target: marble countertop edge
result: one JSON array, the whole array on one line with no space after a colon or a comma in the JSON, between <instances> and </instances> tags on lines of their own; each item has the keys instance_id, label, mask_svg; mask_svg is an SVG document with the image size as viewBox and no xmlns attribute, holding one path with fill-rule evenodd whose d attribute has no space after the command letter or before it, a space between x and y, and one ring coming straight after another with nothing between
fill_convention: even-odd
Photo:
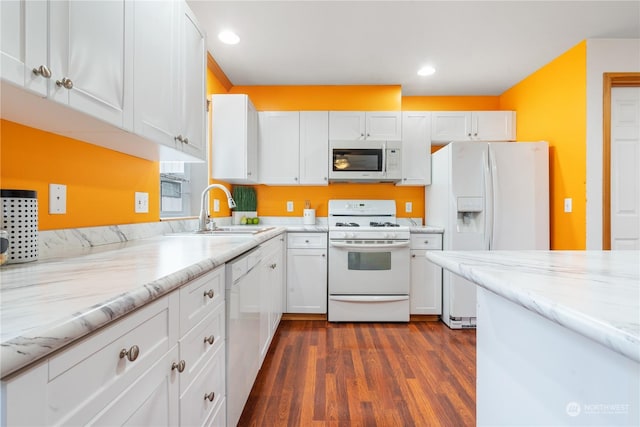
<instances>
[{"instance_id":1,"label":"marble countertop edge","mask_svg":"<svg viewBox=\"0 0 640 427\"><path fill-rule=\"evenodd\" d=\"M483 288L543 317L557 324L595 341L628 358L640 362L640 337L626 330L620 325L614 325L568 306L536 292L519 288L515 282L522 273L516 272L505 278L505 270L510 265L505 265L503 269L485 265L480 262L473 261L463 262L450 257L446 252L429 252L426 256L430 260L453 273L461 276Z\"/></svg>"}]
</instances>

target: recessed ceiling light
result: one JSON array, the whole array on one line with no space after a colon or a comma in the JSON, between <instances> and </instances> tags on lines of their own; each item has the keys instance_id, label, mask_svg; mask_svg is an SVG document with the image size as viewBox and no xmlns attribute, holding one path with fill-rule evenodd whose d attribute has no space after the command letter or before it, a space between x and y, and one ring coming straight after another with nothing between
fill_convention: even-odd
<instances>
[{"instance_id":1,"label":"recessed ceiling light","mask_svg":"<svg viewBox=\"0 0 640 427\"><path fill-rule=\"evenodd\" d=\"M436 70L435 69L434 67L430 66L425 66L418 70L417 74L421 76L428 76L434 74Z\"/></svg>"},{"instance_id":2,"label":"recessed ceiling light","mask_svg":"<svg viewBox=\"0 0 640 427\"><path fill-rule=\"evenodd\" d=\"M232 45L237 44L240 40L239 36L233 32L229 30L221 31L218 35L219 40L226 44L228 44Z\"/></svg>"}]
</instances>

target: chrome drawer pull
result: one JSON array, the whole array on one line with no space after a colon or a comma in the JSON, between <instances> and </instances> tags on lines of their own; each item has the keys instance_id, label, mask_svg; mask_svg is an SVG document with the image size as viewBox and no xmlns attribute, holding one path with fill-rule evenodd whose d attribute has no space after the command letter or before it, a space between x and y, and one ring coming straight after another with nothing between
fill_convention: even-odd
<instances>
[{"instance_id":1,"label":"chrome drawer pull","mask_svg":"<svg viewBox=\"0 0 640 427\"><path fill-rule=\"evenodd\" d=\"M210 335L209 337L205 337L204 340L205 343L209 343L211 345L213 344L215 340L214 335Z\"/></svg>"},{"instance_id":2,"label":"chrome drawer pull","mask_svg":"<svg viewBox=\"0 0 640 427\"><path fill-rule=\"evenodd\" d=\"M204 396L204 400L209 400L211 402L213 401L215 397L215 393L213 392L208 393L210 394L205 394Z\"/></svg>"},{"instance_id":3,"label":"chrome drawer pull","mask_svg":"<svg viewBox=\"0 0 640 427\"><path fill-rule=\"evenodd\" d=\"M42 77L46 78L50 78L52 74L50 70L47 66L43 65L38 66L40 67L34 68L33 68L32 72L36 75L42 76Z\"/></svg>"},{"instance_id":4,"label":"chrome drawer pull","mask_svg":"<svg viewBox=\"0 0 640 427\"><path fill-rule=\"evenodd\" d=\"M172 370L176 370L176 368L178 372L181 373L185 370L186 366L186 362L184 360L180 360L178 363L174 362L172 364L171 368Z\"/></svg>"},{"instance_id":5,"label":"chrome drawer pull","mask_svg":"<svg viewBox=\"0 0 640 427\"><path fill-rule=\"evenodd\" d=\"M56 81L56 85L59 87L63 87L66 89L71 90L73 87L73 83L71 79L65 77L60 80L58 80Z\"/></svg>"},{"instance_id":6,"label":"chrome drawer pull","mask_svg":"<svg viewBox=\"0 0 640 427\"><path fill-rule=\"evenodd\" d=\"M211 289L209 290L204 292L204 296L208 296L211 299L213 299L214 295L214 293L213 289Z\"/></svg>"},{"instance_id":7,"label":"chrome drawer pull","mask_svg":"<svg viewBox=\"0 0 640 427\"><path fill-rule=\"evenodd\" d=\"M122 349L119 354L119 356L121 359L125 357L126 356L128 360L132 362L136 360L138 358L139 354L139 348L137 345L133 345L129 350L125 349Z\"/></svg>"}]
</instances>

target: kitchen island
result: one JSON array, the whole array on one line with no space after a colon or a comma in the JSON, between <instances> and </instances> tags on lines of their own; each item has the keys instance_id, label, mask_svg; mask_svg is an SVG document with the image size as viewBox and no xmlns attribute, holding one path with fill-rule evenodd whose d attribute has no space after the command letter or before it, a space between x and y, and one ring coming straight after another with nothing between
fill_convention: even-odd
<instances>
[{"instance_id":1,"label":"kitchen island","mask_svg":"<svg viewBox=\"0 0 640 427\"><path fill-rule=\"evenodd\" d=\"M427 253L429 260L478 285L477 358L477 424L485 425L640 425L640 252L528 251L445 251Z\"/></svg>"}]
</instances>

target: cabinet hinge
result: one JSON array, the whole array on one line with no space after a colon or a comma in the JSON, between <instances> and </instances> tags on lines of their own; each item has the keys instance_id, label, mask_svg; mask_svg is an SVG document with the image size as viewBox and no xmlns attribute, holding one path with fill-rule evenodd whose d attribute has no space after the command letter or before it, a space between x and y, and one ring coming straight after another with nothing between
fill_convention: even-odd
<instances>
[{"instance_id":1,"label":"cabinet hinge","mask_svg":"<svg viewBox=\"0 0 640 427\"><path fill-rule=\"evenodd\" d=\"M209 112L210 110L211 100L208 100L207 98L206 103L206 112Z\"/></svg>"}]
</instances>

